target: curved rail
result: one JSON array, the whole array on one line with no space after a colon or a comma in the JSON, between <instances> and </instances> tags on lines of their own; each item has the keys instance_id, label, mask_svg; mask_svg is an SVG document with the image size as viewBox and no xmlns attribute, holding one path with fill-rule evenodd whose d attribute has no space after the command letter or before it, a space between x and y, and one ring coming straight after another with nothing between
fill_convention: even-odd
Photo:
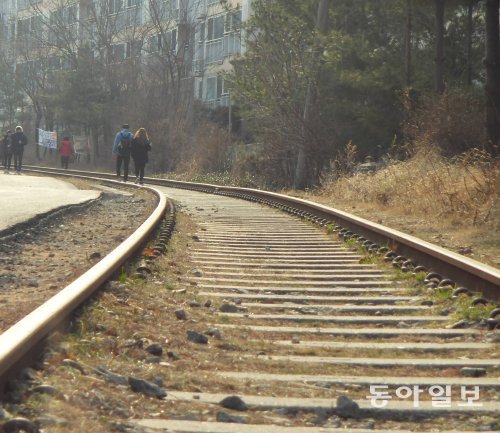
<instances>
[{"instance_id":1,"label":"curved rail","mask_svg":"<svg viewBox=\"0 0 500 433\"><path fill-rule=\"evenodd\" d=\"M331 224L357 234L378 245L386 246L399 256L403 256L445 277L470 290L482 292L486 296L496 299L500 297L500 271L490 266L450 251L420 239L339 210L309 201L276 193L247 188L231 187L199 183L177 181L154 178L146 178L147 183L176 188L180 188L230 196L253 201L258 201L324 225ZM114 180L114 175L108 173L88 172L73 170L67 170L68 175L88 174ZM34 171L60 173L57 169L34 167L29 167Z\"/></svg>"},{"instance_id":2,"label":"curved rail","mask_svg":"<svg viewBox=\"0 0 500 433\"><path fill-rule=\"evenodd\" d=\"M128 238L98 263L65 288L0 335L0 378L4 377L8 371L34 347L69 316L72 311L88 298L145 242L150 234L160 223L167 208L167 201L165 196L155 189L146 187L157 195L158 201L156 208L144 223Z\"/></svg>"}]
</instances>

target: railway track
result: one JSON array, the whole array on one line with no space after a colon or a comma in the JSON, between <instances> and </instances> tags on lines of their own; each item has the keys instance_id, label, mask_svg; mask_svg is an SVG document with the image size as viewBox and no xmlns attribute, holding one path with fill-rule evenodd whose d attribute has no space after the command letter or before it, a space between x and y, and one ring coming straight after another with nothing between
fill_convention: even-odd
<instances>
[{"instance_id":1,"label":"railway track","mask_svg":"<svg viewBox=\"0 0 500 433\"><path fill-rule=\"evenodd\" d=\"M385 267L367 260L358 252L316 226L337 225L335 212L326 220L324 207L313 206L318 213L303 214L306 204L293 200L285 205L283 196L272 195L267 198L294 216L255 202L263 193L199 185L176 184L190 190L157 185L159 190L177 202L198 228L186 250L188 269L179 277L181 290L207 301L209 307L200 322L212 329L208 348L177 335L179 347L186 347L194 358L213 360L213 368L187 362L181 366L182 375L197 377L198 388L187 385L171 390L166 382L164 416L147 416L147 411L129 419L126 425L131 431L222 432L306 432L423 431L495 431L498 427L494 418L498 413L498 334L485 328L454 329L448 326L451 318L438 312L421 296L410 290L404 281L394 281ZM465 281L486 285L488 293L497 293L498 272L465 259L468 273L475 269L479 275L465 277ZM391 245L407 250L414 239L405 240L403 235L385 229L383 236L395 235ZM436 260L446 260L446 269L457 268L456 257L436 249ZM430 249L425 244L411 257L415 262ZM352 227L337 229L343 237L351 236ZM232 393L240 397L222 405L221 401ZM367 236L367 222L361 221L360 232ZM236 200L226 195L241 195L248 201ZM204 415L186 416L187 409ZM380 236L381 227L372 229ZM464 270L452 275L460 277ZM216 344L218 335L223 344ZM309 223L300 220L308 216ZM355 219L347 216L351 225Z\"/></svg>"}]
</instances>

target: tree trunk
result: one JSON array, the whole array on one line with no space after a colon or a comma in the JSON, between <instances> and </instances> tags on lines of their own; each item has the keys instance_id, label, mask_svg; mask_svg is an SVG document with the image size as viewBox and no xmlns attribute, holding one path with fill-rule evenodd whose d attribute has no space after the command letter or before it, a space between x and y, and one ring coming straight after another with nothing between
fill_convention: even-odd
<instances>
[{"instance_id":1,"label":"tree trunk","mask_svg":"<svg viewBox=\"0 0 500 433\"><path fill-rule=\"evenodd\" d=\"M405 82L407 87L411 87L412 81L412 25L413 17L412 4L412 0L407 0L407 9L405 33Z\"/></svg>"},{"instance_id":2,"label":"tree trunk","mask_svg":"<svg viewBox=\"0 0 500 433\"><path fill-rule=\"evenodd\" d=\"M308 153L310 145L308 137L307 129L313 116L313 111L317 102L317 71L314 72L316 76L310 77L306 97L303 117L302 138L298 153L294 179L294 188L301 189L311 185L312 181L312 170ZM321 0L318 6L317 21L317 26L320 33L325 34L328 29L328 12L331 0ZM317 63L317 61L321 55L322 51L318 43L313 54L313 63Z\"/></svg>"},{"instance_id":3,"label":"tree trunk","mask_svg":"<svg viewBox=\"0 0 500 433\"><path fill-rule=\"evenodd\" d=\"M500 138L500 43L499 16L500 0L486 0L486 56L485 60L486 72L486 113L487 149L491 154L495 156L499 154Z\"/></svg>"},{"instance_id":4,"label":"tree trunk","mask_svg":"<svg viewBox=\"0 0 500 433\"><path fill-rule=\"evenodd\" d=\"M92 136L92 150L93 164L96 165L98 164L99 150L99 131L98 126L99 125L95 124L91 126Z\"/></svg>"},{"instance_id":5,"label":"tree trunk","mask_svg":"<svg viewBox=\"0 0 500 433\"><path fill-rule=\"evenodd\" d=\"M38 161L41 161L40 150L40 146L38 145L39 139L39 129L41 125L42 115L41 111L34 103L35 115L35 139L36 143L35 144L36 156Z\"/></svg>"},{"instance_id":6,"label":"tree trunk","mask_svg":"<svg viewBox=\"0 0 500 433\"><path fill-rule=\"evenodd\" d=\"M473 23L473 5L476 0L469 0L467 7L467 35L466 62L467 66L466 77L466 84L471 87L472 83L472 45Z\"/></svg>"},{"instance_id":7,"label":"tree trunk","mask_svg":"<svg viewBox=\"0 0 500 433\"><path fill-rule=\"evenodd\" d=\"M443 70L444 60L444 22L445 0L435 0L436 11L435 22L435 51L436 55L435 62L435 88L436 92L440 94L443 93L445 88L443 78L444 74Z\"/></svg>"},{"instance_id":8,"label":"tree trunk","mask_svg":"<svg viewBox=\"0 0 500 433\"><path fill-rule=\"evenodd\" d=\"M294 179L294 188L299 189L303 189L310 185L310 171L311 170L310 163L307 153L307 138L308 136L307 131L307 126L312 116L313 100L316 100L316 89L315 84L309 82L306 97L303 121L303 131L301 143L298 153Z\"/></svg>"}]
</instances>

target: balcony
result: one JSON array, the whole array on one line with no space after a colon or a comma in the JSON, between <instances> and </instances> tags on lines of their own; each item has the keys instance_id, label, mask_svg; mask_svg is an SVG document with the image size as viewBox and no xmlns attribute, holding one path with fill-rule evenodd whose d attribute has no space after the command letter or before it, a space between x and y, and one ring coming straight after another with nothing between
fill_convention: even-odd
<instances>
[{"instance_id":1,"label":"balcony","mask_svg":"<svg viewBox=\"0 0 500 433\"><path fill-rule=\"evenodd\" d=\"M239 33L229 33L224 36L224 57L228 57L232 55L241 53L241 37Z\"/></svg>"},{"instance_id":2,"label":"balcony","mask_svg":"<svg viewBox=\"0 0 500 433\"><path fill-rule=\"evenodd\" d=\"M206 65L218 64L222 64L225 58L235 54L241 53L241 39L239 34L234 33L230 33L221 38L209 41L207 41L206 46L206 54L205 61Z\"/></svg>"},{"instance_id":3,"label":"balcony","mask_svg":"<svg viewBox=\"0 0 500 433\"><path fill-rule=\"evenodd\" d=\"M213 64L222 63L224 59L224 47L223 38L216 39L209 41L207 41L206 46L206 51L205 62L207 66Z\"/></svg>"},{"instance_id":4,"label":"balcony","mask_svg":"<svg viewBox=\"0 0 500 433\"><path fill-rule=\"evenodd\" d=\"M203 101L203 105L208 108L213 110L219 107L228 107L230 102L229 95L225 94L227 95L222 95L216 99L208 100Z\"/></svg>"}]
</instances>

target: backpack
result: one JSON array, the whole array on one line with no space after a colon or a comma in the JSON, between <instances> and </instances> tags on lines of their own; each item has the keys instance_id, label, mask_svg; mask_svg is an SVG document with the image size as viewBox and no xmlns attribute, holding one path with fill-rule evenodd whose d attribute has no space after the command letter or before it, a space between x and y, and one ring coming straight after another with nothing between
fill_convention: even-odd
<instances>
[{"instance_id":1,"label":"backpack","mask_svg":"<svg viewBox=\"0 0 500 433\"><path fill-rule=\"evenodd\" d=\"M130 134L124 135L121 132L120 142L118 145L118 150L121 155L127 155L130 153L131 147L131 143Z\"/></svg>"}]
</instances>

